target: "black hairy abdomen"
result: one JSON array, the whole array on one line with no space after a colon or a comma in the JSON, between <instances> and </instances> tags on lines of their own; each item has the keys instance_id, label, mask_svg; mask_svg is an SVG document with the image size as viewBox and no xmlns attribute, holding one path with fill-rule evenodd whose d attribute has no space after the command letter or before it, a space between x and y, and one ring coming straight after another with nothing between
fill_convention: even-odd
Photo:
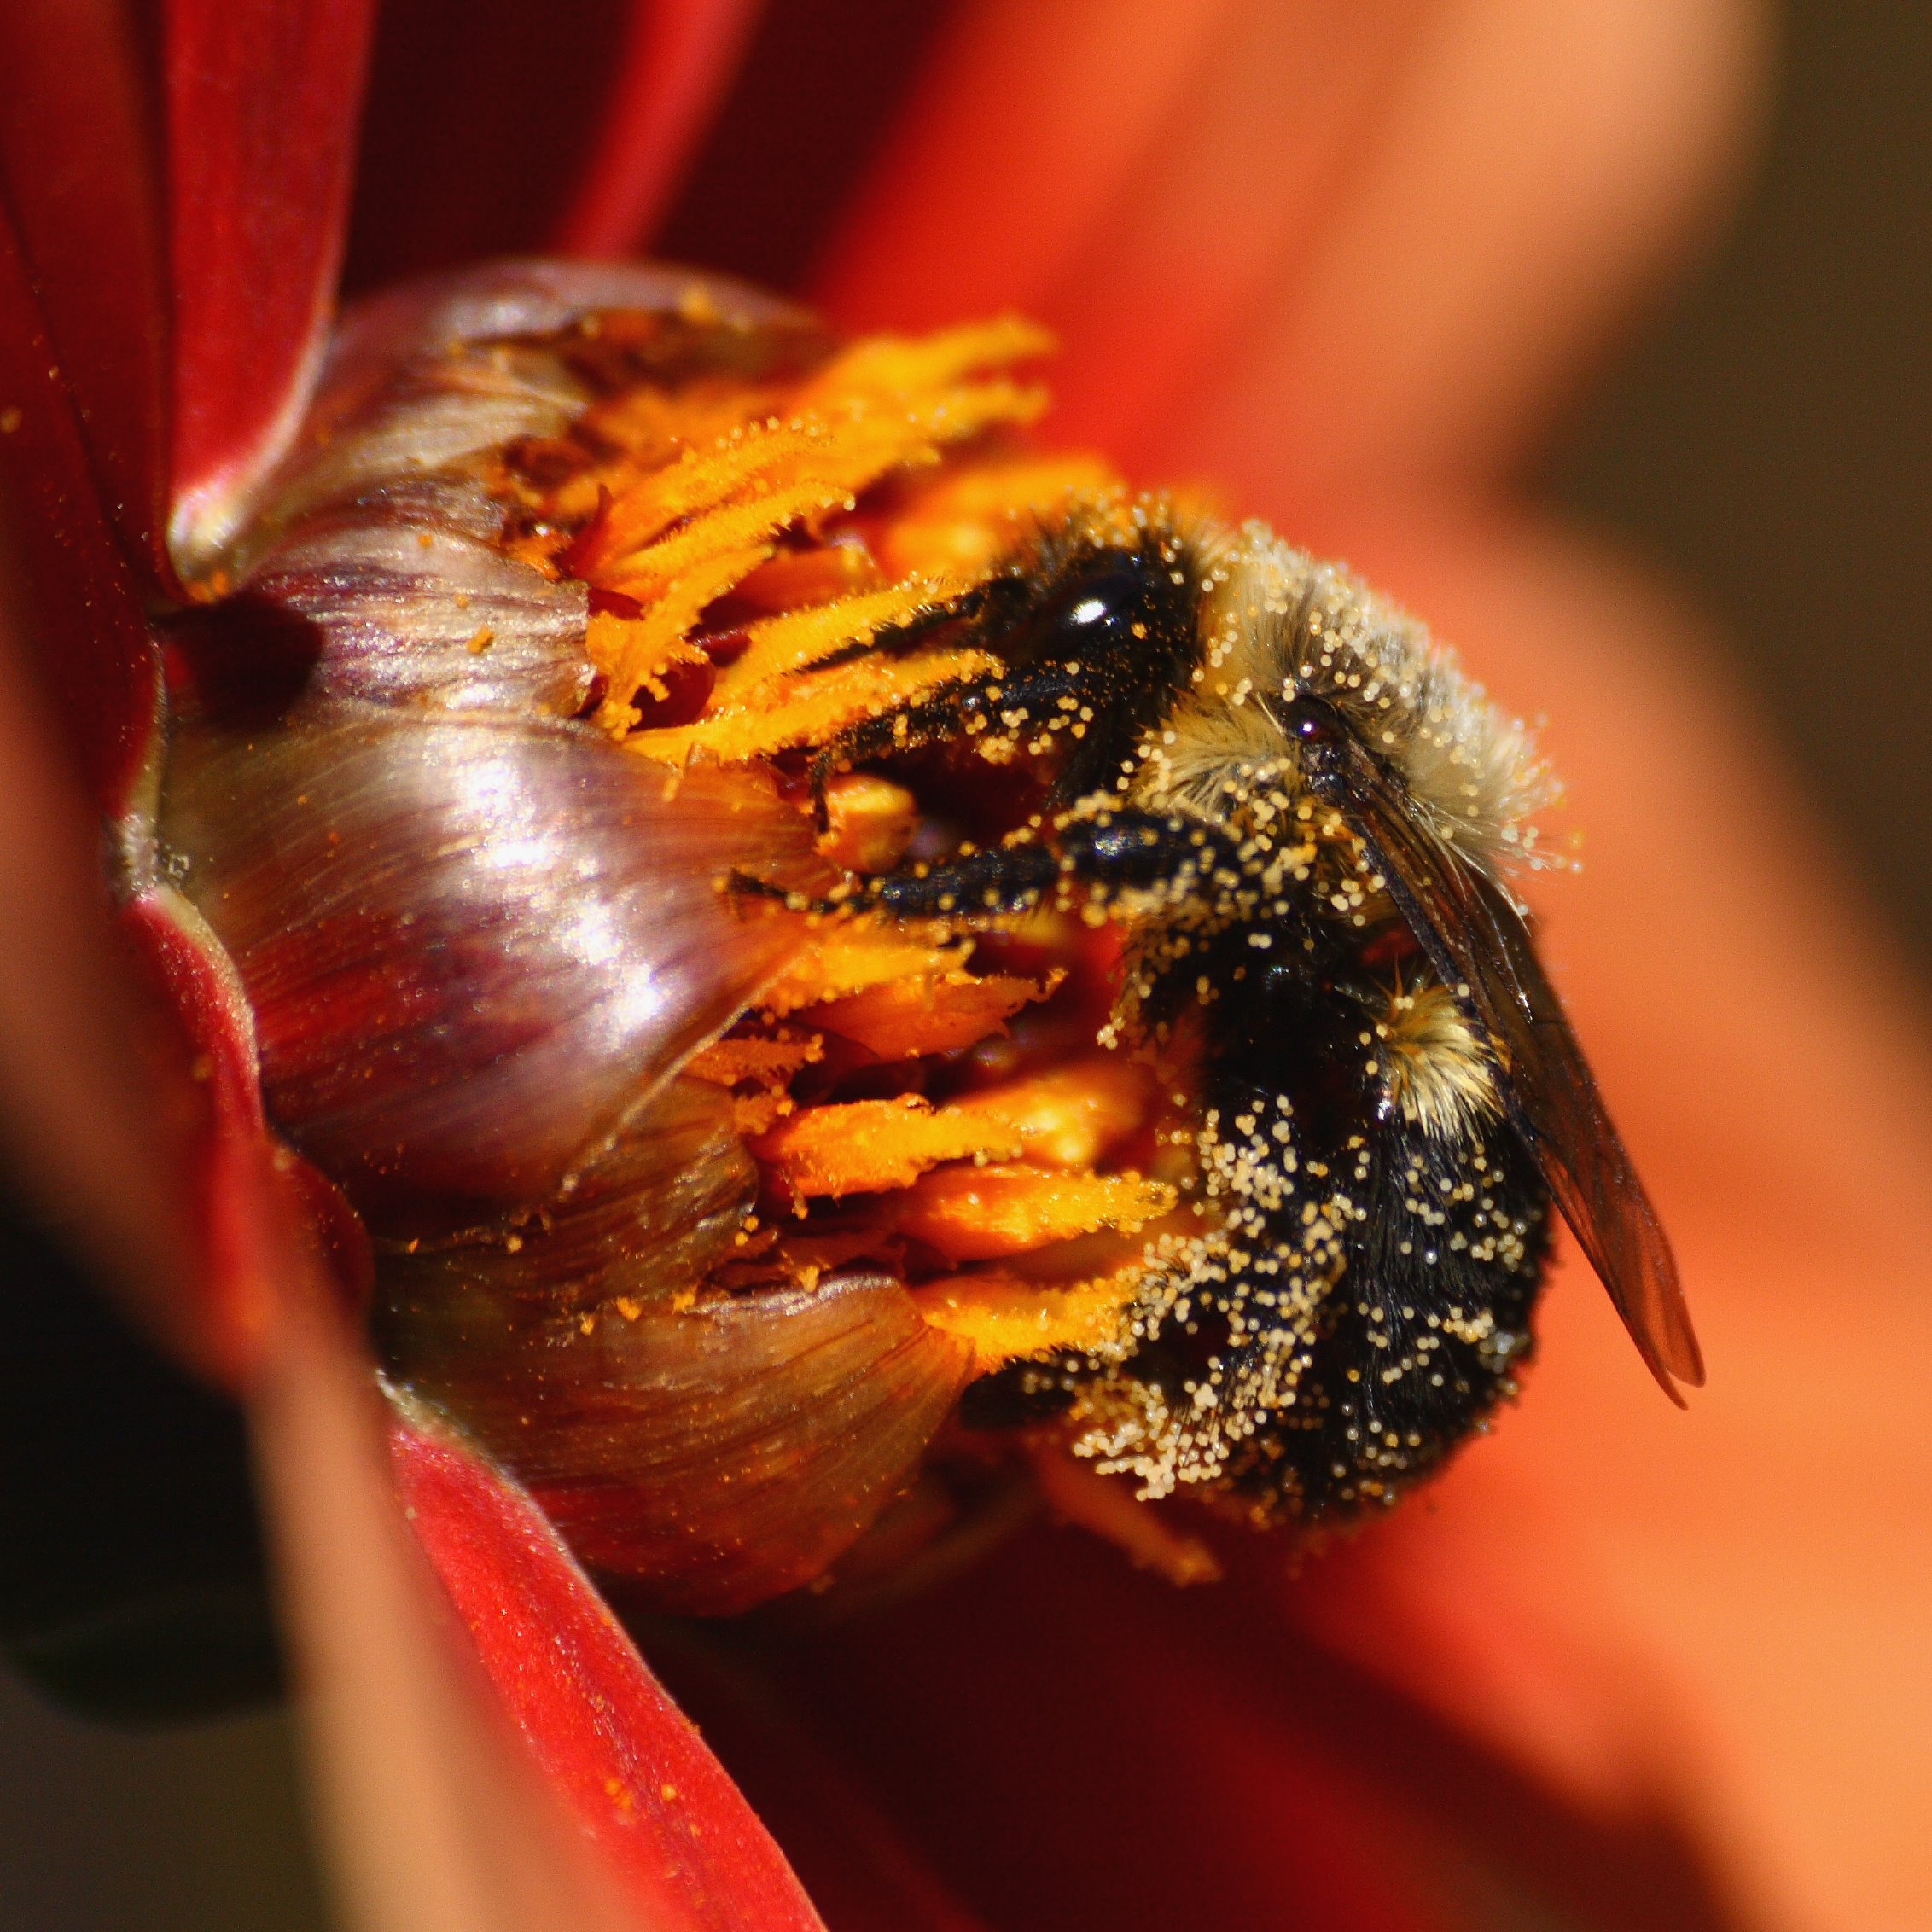
<instances>
[{"instance_id":1,"label":"black hairy abdomen","mask_svg":"<svg viewBox=\"0 0 1932 1932\"><path fill-rule=\"evenodd\" d=\"M1272 1235L1286 1244L1299 1237L1307 1202L1324 1189L1318 1167L1340 1177L1359 1214L1337 1226L1345 1264L1317 1315L1290 1400L1258 1418L1251 1450L1233 1474L1237 1489L1310 1517L1349 1514L1371 1503L1386 1503L1466 1439L1508 1392L1530 1346L1529 1321L1547 1254L1551 1201L1526 1148L1502 1120L1473 1121L1450 1135L1431 1134L1388 1103L1384 1083L1368 1070L1377 1051L1361 998L1345 981L1347 962L1304 958L1224 979L1224 994L1205 1013L1205 1100L1224 1121L1272 1108L1280 1095L1289 1097L1297 1184L1270 1217Z\"/></svg>"}]
</instances>

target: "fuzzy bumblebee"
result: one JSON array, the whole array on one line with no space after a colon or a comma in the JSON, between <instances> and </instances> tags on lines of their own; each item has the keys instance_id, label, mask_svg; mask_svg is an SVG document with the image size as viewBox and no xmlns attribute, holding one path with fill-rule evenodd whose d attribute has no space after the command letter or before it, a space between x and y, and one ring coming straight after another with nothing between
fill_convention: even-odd
<instances>
[{"instance_id":1,"label":"fuzzy bumblebee","mask_svg":"<svg viewBox=\"0 0 1932 1932\"><path fill-rule=\"evenodd\" d=\"M254 1013L270 1114L354 1206L375 1250L374 1335L393 1380L451 1414L532 1487L585 1561L671 1608L729 1611L875 1561L922 1537L993 1470L1090 1466L1149 1506L1184 1490L1261 1518L1316 1518L1389 1498L1453 1448L1513 1386L1558 1208L1666 1388L1702 1376L1667 1245L1530 946L1508 877L1538 859L1531 820L1549 788L1531 748L1420 629L1339 570L1021 440L1045 396L1011 374L1046 346L1020 323L846 342L763 297L663 272L515 263L383 299L340 330L306 428L175 630L160 836L179 889L230 954Z\"/></svg>"}]
</instances>

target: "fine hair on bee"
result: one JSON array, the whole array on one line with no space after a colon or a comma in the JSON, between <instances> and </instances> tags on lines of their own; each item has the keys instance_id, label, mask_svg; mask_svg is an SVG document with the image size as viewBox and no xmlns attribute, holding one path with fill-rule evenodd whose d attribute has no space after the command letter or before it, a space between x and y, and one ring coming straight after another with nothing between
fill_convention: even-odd
<instances>
[{"instance_id":1,"label":"fine hair on bee","mask_svg":"<svg viewBox=\"0 0 1932 1932\"><path fill-rule=\"evenodd\" d=\"M1702 1375L1667 1246L1533 951L1508 874L1540 863L1532 818L1553 789L1529 742L1421 628L1337 567L1312 561L1257 526L1231 532L1145 500L1107 517L1073 515L1038 532L950 622L992 652L998 667L849 730L819 754L813 776L963 748L998 764L1029 760L1046 777L1042 807L985 850L971 845L858 880L819 908L899 921L1000 922L1049 905L1107 919L1125 934L1121 984L1107 1041L1190 1059L1198 1112L1196 1183L1207 1231L1155 1243L1120 1339L1084 1355L1015 1365L969 1389L963 1413L984 1425L1066 1415L1101 1470L1132 1474L1149 1497L1202 1482L1260 1512L1316 1516L1393 1498L1467 1436L1514 1384L1549 1248L1552 1196L1572 1222L1662 1385Z\"/></svg>"}]
</instances>

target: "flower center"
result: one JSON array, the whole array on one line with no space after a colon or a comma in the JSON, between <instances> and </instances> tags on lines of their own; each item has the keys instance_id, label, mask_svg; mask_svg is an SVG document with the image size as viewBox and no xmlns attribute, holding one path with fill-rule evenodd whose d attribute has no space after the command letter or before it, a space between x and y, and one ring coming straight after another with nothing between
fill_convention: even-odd
<instances>
[{"instance_id":1,"label":"flower center","mask_svg":"<svg viewBox=\"0 0 1932 1932\"><path fill-rule=\"evenodd\" d=\"M917 339L864 339L790 380L615 382L562 436L511 446L496 478L515 556L591 587L589 650L601 676L595 720L631 754L662 765L669 790L694 764L770 769L804 811L813 807L813 769L856 725L910 711L931 695L998 667L982 648L951 639L947 619L1051 523L1122 516L1123 487L1097 459L1038 455L1014 445L1008 433L1037 416L1045 395L1008 371L1047 346L1036 329L1010 319ZM927 1322L969 1342L977 1368L1114 1346L1138 1281L1149 1229L1174 1226L1189 1138L1151 1066L1097 1050L1117 951L1107 930L1045 911L964 934L942 922L910 931L855 914L797 913L797 950L752 1006L684 1069L686 1078L729 1090L736 1125L759 1170L759 1201L728 1260L694 1289L816 1283L829 1270L870 1264L906 1280ZM874 876L913 855L1004 831L1029 782L979 757L818 774L818 853L841 872Z\"/></svg>"}]
</instances>

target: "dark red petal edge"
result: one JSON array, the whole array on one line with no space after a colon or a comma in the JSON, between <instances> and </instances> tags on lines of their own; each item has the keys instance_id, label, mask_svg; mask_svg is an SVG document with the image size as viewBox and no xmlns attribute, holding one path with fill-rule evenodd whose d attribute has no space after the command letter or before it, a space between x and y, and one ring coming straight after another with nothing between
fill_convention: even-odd
<instances>
[{"instance_id":1,"label":"dark red petal edge","mask_svg":"<svg viewBox=\"0 0 1932 1932\"><path fill-rule=\"evenodd\" d=\"M358 112L364 79L373 0L166 0L163 62L168 201L175 324L171 546L184 575L201 570L246 510L247 492L295 428L332 305L346 226Z\"/></svg>"},{"instance_id":2,"label":"dark red petal edge","mask_svg":"<svg viewBox=\"0 0 1932 1932\"><path fill-rule=\"evenodd\" d=\"M646 239L666 210L710 117L729 86L759 12L762 0L633 0L620 70L612 80L601 128L575 195L556 226L552 246L564 253L602 257L630 254Z\"/></svg>"},{"instance_id":3,"label":"dark red petal edge","mask_svg":"<svg viewBox=\"0 0 1932 1932\"><path fill-rule=\"evenodd\" d=\"M822 1923L777 1846L696 1731L659 1685L638 1652L529 1497L431 1416L404 1404L392 1423L391 1447L399 1493L411 1525L474 1644L483 1667L548 1775L628 1884L649 1925L704 1932L823 1932Z\"/></svg>"},{"instance_id":4,"label":"dark red petal edge","mask_svg":"<svg viewBox=\"0 0 1932 1932\"><path fill-rule=\"evenodd\" d=\"M91 801L111 820L127 812L152 739L158 690L159 660L143 615L136 578L108 520L56 346L46 329L33 271L6 208L0 206L0 515L10 528L19 593L49 697L55 707Z\"/></svg>"},{"instance_id":5,"label":"dark red petal edge","mask_svg":"<svg viewBox=\"0 0 1932 1932\"><path fill-rule=\"evenodd\" d=\"M12 0L0 10L0 166L16 236L55 354L47 359L73 406L100 496L140 568L166 575L160 547L163 515L166 324L154 108L131 13L119 0ZM15 323L10 314L0 318L13 349Z\"/></svg>"}]
</instances>

